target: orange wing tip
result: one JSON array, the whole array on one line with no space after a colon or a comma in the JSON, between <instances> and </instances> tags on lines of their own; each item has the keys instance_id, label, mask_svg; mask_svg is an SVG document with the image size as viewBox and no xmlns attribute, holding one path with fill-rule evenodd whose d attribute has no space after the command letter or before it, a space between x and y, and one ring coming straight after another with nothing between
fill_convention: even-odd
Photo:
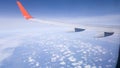
<instances>
[{"instance_id":1,"label":"orange wing tip","mask_svg":"<svg viewBox=\"0 0 120 68\"><path fill-rule=\"evenodd\" d=\"M19 0L17 0L17 4L23 16L28 20L32 18L33 18L27 11L24 7Z\"/></svg>"}]
</instances>

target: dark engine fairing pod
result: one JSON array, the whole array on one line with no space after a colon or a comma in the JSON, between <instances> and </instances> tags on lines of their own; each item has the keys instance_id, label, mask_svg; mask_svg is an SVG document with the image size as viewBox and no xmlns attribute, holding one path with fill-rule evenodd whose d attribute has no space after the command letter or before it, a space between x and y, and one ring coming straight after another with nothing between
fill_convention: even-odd
<instances>
[{"instance_id":1,"label":"dark engine fairing pod","mask_svg":"<svg viewBox=\"0 0 120 68\"><path fill-rule=\"evenodd\" d=\"M80 32L85 30L86 29L76 28L75 27L75 32Z\"/></svg>"},{"instance_id":2,"label":"dark engine fairing pod","mask_svg":"<svg viewBox=\"0 0 120 68\"><path fill-rule=\"evenodd\" d=\"M114 32L104 32L104 37L110 36L114 34Z\"/></svg>"},{"instance_id":3,"label":"dark engine fairing pod","mask_svg":"<svg viewBox=\"0 0 120 68\"><path fill-rule=\"evenodd\" d=\"M110 36L114 34L114 32L104 32L98 35L95 36L98 38L106 37Z\"/></svg>"}]
</instances>

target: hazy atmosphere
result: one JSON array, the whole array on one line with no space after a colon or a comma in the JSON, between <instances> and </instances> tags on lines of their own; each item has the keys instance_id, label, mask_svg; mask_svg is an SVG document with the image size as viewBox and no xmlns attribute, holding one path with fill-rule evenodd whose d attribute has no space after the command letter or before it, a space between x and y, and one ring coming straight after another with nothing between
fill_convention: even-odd
<instances>
[{"instance_id":1,"label":"hazy atmosphere","mask_svg":"<svg viewBox=\"0 0 120 68\"><path fill-rule=\"evenodd\" d=\"M120 36L119 32L120 26L120 0L0 0L0 68L116 68L118 58L120 43ZM35 18L47 21L49 23L50 21L54 23L59 22L65 23L60 26L45 24L41 24L45 22L35 22L27 20L23 17L16 3L16 1L20 1L30 14L32 15L33 19ZM85 27L82 31L82 27L76 28L77 27L72 27L66 28L68 27L64 27L64 24L88 25L92 25L96 27L97 29L88 30L90 29ZM108 27L109 25L109 30L102 28L104 27ZM76 30L81 30L80 32L76 32ZM117 29L115 32L113 28ZM110 34L105 34L105 33L109 33Z\"/></svg>"}]
</instances>

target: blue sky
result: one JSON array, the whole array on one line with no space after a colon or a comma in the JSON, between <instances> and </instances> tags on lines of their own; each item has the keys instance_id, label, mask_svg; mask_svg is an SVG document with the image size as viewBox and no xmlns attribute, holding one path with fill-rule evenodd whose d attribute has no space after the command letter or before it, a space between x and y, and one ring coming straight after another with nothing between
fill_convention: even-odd
<instances>
[{"instance_id":1,"label":"blue sky","mask_svg":"<svg viewBox=\"0 0 120 68\"><path fill-rule=\"evenodd\" d=\"M87 20L87 23L90 23L98 21L103 23L105 22L109 22L119 24L120 12L120 0L20 0L24 6L29 12L33 17L35 17L43 19L52 19L54 18L58 20L58 21L69 22L81 22L86 23ZM23 24L24 21L25 22L28 22L24 20L21 13L20 12L16 3L16 0L0 0L0 23L1 27L8 28L8 23L10 28L17 27L22 27L20 26L24 25L28 26L28 24ZM22 22L23 23L19 23L20 22ZM99 19L101 20L98 20ZM10 23L12 24L9 24Z\"/></svg>"},{"instance_id":2,"label":"blue sky","mask_svg":"<svg viewBox=\"0 0 120 68\"><path fill-rule=\"evenodd\" d=\"M20 0L30 13L35 16L42 16L40 17L44 16L53 17L51 16L56 17L65 17L63 16L67 17L74 16L74 17L83 16L95 16L99 15L114 14L120 14L120 0ZM1 0L0 5L0 17L21 17L20 13L16 4L16 0Z\"/></svg>"}]
</instances>

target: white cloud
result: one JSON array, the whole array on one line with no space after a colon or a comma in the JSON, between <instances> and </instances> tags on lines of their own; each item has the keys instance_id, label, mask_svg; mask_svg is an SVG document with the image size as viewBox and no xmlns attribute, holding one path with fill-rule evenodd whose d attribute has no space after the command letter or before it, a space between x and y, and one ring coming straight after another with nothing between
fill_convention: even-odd
<instances>
[{"instance_id":1,"label":"white cloud","mask_svg":"<svg viewBox=\"0 0 120 68\"><path fill-rule=\"evenodd\" d=\"M17 36L12 36L5 38L1 38L0 41L0 62L4 61L3 60L11 55L12 55L13 51L14 51L15 47L19 46L22 41L21 40L20 41L21 37L20 35L15 35Z\"/></svg>"}]
</instances>

